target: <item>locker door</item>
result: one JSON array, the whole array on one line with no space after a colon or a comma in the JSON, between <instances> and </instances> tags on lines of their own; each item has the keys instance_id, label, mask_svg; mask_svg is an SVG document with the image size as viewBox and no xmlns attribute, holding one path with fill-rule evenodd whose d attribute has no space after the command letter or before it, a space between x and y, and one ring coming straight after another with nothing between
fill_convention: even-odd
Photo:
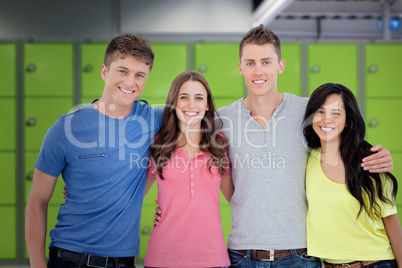
<instances>
[{"instance_id":1,"label":"locker door","mask_svg":"<svg viewBox=\"0 0 402 268\"><path fill-rule=\"evenodd\" d=\"M327 82L342 84L350 89L358 100L359 82L359 71L358 67L359 49L357 44L308 44L308 92L309 96L319 86Z\"/></svg>"},{"instance_id":2,"label":"locker door","mask_svg":"<svg viewBox=\"0 0 402 268\"><path fill-rule=\"evenodd\" d=\"M246 91L243 78L240 74L238 67L239 58L238 43L196 43L194 48L195 62L194 66L196 71L200 71L205 77L209 84L214 98L239 98L244 96Z\"/></svg>"},{"instance_id":3,"label":"locker door","mask_svg":"<svg viewBox=\"0 0 402 268\"><path fill-rule=\"evenodd\" d=\"M2 129L0 132L0 150L15 150L16 148L16 104L15 98L0 98L0 114L3 115L0 119L0 124Z\"/></svg>"},{"instance_id":4,"label":"locker door","mask_svg":"<svg viewBox=\"0 0 402 268\"><path fill-rule=\"evenodd\" d=\"M12 260L17 258L17 217L16 210L15 206L0 206L0 215L2 215L2 221L0 221L0 235L2 243L0 243L0 260Z\"/></svg>"},{"instance_id":5,"label":"locker door","mask_svg":"<svg viewBox=\"0 0 402 268\"><path fill-rule=\"evenodd\" d=\"M222 107L224 107L236 101L242 97L240 95L239 97L231 98L230 97L226 98L214 98L214 102L216 107L214 108L218 109Z\"/></svg>"},{"instance_id":6,"label":"locker door","mask_svg":"<svg viewBox=\"0 0 402 268\"><path fill-rule=\"evenodd\" d=\"M367 130L366 137L367 141L374 145L376 144L380 144L391 151L402 151L402 143L400 139L402 135L402 129L400 125L398 117L402 112L402 99L366 99L366 126Z\"/></svg>"},{"instance_id":7,"label":"locker door","mask_svg":"<svg viewBox=\"0 0 402 268\"><path fill-rule=\"evenodd\" d=\"M391 154L393 159L393 163L394 169L391 173L395 176L398 182L398 186L402 185L402 152L395 152L391 151ZM398 206L402 207L402 194L400 194L399 187L397 196L396 201L397 206ZM402 222L402 210L399 209L398 212L399 218Z\"/></svg>"},{"instance_id":8,"label":"locker door","mask_svg":"<svg viewBox=\"0 0 402 268\"><path fill-rule=\"evenodd\" d=\"M16 84L17 78L16 79L17 49L16 44L9 44L5 43L0 45L0 57L1 61L0 62L0 97L8 96L6 97L12 97L16 96L16 88L17 88Z\"/></svg>"},{"instance_id":9,"label":"locker door","mask_svg":"<svg viewBox=\"0 0 402 268\"><path fill-rule=\"evenodd\" d=\"M105 84L101 76L101 67L103 63L105 53L108 43L97 43L95 44L81 44L81 64L80 62L81 69L81 96L83 97L100 98L102 94Z\"/></svg>"},{"instance_id":10,"label":"locker door","mask_svg":"<svg viewBox=\"0 0 402 268\"><path fill-rule=\"evenodd\" d=\"M402 44L367 44L365 47L365 60L366 96L370 98L373 97L402 97L402 79L400 63L402 60Z\"/></svg>"},{"instance_id":11,"label":"locker door","mask_svg":"<svg viewBox=\"0 0 402 268\"><path fill-rule=\"evenodd\" d=\"M164 104L170 87L170 86L174 78L181 73L188 70L188 49L187 44L154 44L150 44L155 54L154 66L150 73L143 92L140 98L148 99L149 98L162 98Z\"/></svg>"},{"instance_id":12,"label":"locker door","mask_svg":"<svg viewBox=\"0 0 402 268\"><path fill-rule=\"evenodd\" d=\"M41 147L44 137L48 129L56 122L57 118L66 113L70 111L73 107L73 100L69 98L25 98L24 122L25 122L24 128L24 132L25 150L32 151L39 151Z\"/></svg>"},{"instance_id":13,"label":"locker door","mask_svg":"<svg viewBox=\"0 0 402 268\"><path fill-rule=\"evenodd\" d=\"M16 156L15 152L0 152L0 169L2 172L2 178L0 181L0 205L16 205L16 201L17 197L16 196L17 187L16 174Z\"/></svg>"},{"instance_id":14,"label":"locker door","mask_svg":"<svg viewBox=\"0 0 402 268\"><path fill-rule=\"evenodd\" d=\"M302 78L301 69L302 63L301 48L301 44L281 44L282 56L282 60L285 60L286 64L285 69L283 73L278 75L278 87L277 85L278 92L286 92L294 94L298 96L302 96Z\"/></svg>"},{"instance_id":15,"label":"locker door","mask_svg":"<svg viewBox=\"0 0 402 268\"><path fill-rule=\"evenodd\" d=\"M72 97L74 93L74 48L73 44L65 43L56 44L46 43L28 43L24 45L24 84L25 96L57 96Z\"/></svg>"},{"instance_id":16,"label":"locker door","mask_svg":"<svg viewBox=\"0 0 402 268\"><path fill-rule=\"evenodd\" d=\"M222 205L221 203L220 209L221 219L221 223L224 235L225 241L226 245L227 243L228 237L232 229L231 228L231 209L230 205Z\"/></svg>"},{"instance_id":17,"label":"locker door","mask_svg":"<svg viewBox=\"0 0 402 268\"><path fill-rule=\"evenodd\" d=\"M139 237L140 235L140 251L137 257L140 260L144 260L148 244L149 239L153 229L152 230L154 216L156 205L151 205L145 204L144 203L143 208L141 215L140 232Z\"/></svg>"}]
</instances>

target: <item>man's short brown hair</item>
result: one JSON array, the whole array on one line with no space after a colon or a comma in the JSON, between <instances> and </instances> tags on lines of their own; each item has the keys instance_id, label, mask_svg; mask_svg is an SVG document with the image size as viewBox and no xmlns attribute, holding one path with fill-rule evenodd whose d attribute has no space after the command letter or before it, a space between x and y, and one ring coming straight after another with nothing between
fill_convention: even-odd
<instances>
[{"instance_id":1,"label":"man's short brown hair","mask_svg":"<svg viewBox=\"0 0 402 268\"><path fill-rule=\"evenodd\" d=\"M243 37L240 43L239 48L239 57L241 62L241 60L243 47L245 44L253 44L260 45L269 44L273 44L275 48L276 52L278 56L278 61L282 60L281 59L281 46L279 37L272 31L269 28L265 27L262 23L258 26L253 28L246 33Z\"/></svg>"},{"instance_id":2,"label":"man's short brown hair","mask_svg":"<svg viewBox=\"0 0 402 268\"><path fill-rule=\"evenodd\" d=\"M126 55L131 55L138 60L142 61L152 69L154 61L154 53L152 49L148 43L144 39L139 36L131 34L124 34L116 37L112 39L107 48L105 53L104 60L104 64L108 69L111 64L115 59L119 57L123 57Z\"/></svg>"}]
</instances>

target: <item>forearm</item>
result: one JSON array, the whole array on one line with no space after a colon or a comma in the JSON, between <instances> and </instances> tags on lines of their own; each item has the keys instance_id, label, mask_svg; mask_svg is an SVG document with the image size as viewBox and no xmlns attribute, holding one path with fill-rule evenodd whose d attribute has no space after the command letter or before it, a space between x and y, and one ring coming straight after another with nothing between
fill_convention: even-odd
<instances>
[{"instance_id":1,"label":"forearm","mask_svg":"<svg viewBox=\"0 0 402 268\"><path fill-rule=\"evenodd\" d=\"M234 187L230 173L229 175L221 179L221 183L220 188L223 195L229 204L230 202L231 204L231 199L234 192Z\"/></svg>"},{"instance_id":2,"label":"forearm","mask_svg":"<svg viewBox=\"0 0 402 268\"><path fill-rule=\"evenodd\" d=\"M399 268L402 268L402 231L400 223L397 214L395 214L387 217L383 219L384 224L387 234L389 238L392 249Z\"/></svg>"},{"instance_id":3,"label":"forearm","mask_svg":"<svg viewBox=\"0 0 402 268\"><path fill-rule=\"evenodd\" d=\"M30 260L31 268L43 268L47 267L46 263L45 252L45 246L47 223L47 205L41 204L32 204L32 202L28 202L26 207L25 220L25 236Z\"/></svg>"}]
</instances>

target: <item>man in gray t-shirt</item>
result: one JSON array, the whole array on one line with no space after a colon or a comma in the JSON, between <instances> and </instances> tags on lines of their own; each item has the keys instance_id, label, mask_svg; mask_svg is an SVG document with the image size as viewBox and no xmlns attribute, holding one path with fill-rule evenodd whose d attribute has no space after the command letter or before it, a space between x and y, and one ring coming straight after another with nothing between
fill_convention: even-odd
<instances>
[{"instance_id":1,"label":"man in gray t-shirt","mask_svg":"<svg viewBox=\"0 0 402 268\"><path fill-rule=\"evenodd\" d=\"M308 151L303 142L302 125L307 99L290 94L277 92L277 76L282 73L285 67L285 61L281 60L280 40L272 31L261 25L252 29L245 35L240 43L240 58L239 69L248 90L248 96L218 110L223 123L222 132L230 141L229 154L232 166L232 175L235 191L231 201L232 213L232 231L228 240L229 255L233 267L322 267L319 259L306 256L306 219L307 205L304 182ZM379 152L367 159L365 168L375 172L392 171L392 161L388 151L378 145Z\"/></svg>"}]
</instances>

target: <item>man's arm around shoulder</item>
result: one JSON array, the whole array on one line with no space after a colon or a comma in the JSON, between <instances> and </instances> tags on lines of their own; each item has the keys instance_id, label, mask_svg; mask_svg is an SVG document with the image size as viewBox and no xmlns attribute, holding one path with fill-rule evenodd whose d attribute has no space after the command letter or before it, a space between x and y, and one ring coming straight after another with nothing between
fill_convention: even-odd
<instances>
[{"instance_id":1,"label":"man's arm around shoulder","mask_svg":"<svg viewBox=\"0 0 402 268\"><path fill-rule=\"evenodd\" d=\"M35 169L33 180L28 196L25 214L25 234L28 251L29 254L31 267L36 268L43 268L47 267L46 262L45 255L47 223L47 216L48 204L54 190L57 181L57 177L52 176L37 169Z\"/></svg>"}]
</instances>

